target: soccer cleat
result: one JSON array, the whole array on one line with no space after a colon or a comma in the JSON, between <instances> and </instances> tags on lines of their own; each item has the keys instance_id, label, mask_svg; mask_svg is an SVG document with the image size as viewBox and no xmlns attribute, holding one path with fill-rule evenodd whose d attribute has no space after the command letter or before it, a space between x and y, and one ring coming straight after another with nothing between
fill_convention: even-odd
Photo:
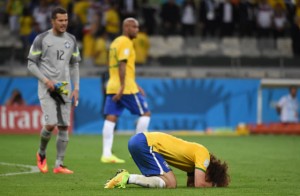
<instances>
[{"instance_id":1,"label":"soccer cleat","mask_svg":"<svg viewBox=\"0 0 300 196\"><path fill-rule=\"evenodd\" d=\"M116 174L112 179L108 180L104 187L105 188L111 189L114 188L126 188L126 185L130 175L128 171L124 169L119 169Z\"/></svg>"},{"instance_id":2,"label":"soccer cleat","mask_svg":"<svg viewBox=\"0 0 300 196\"><path fill-rule=\"evenodd\" d=\"M73 171L68 169L66 166L60 165L60 166L53 169L53 173L57 174L61 173L62 174L73 174L74 172Z\"/></svg>"},{"instance_id":3,"label":"soccer cleat","mask_svg":"<svg viewBox=\"0 0 300 196\"><path fill-rule=\"evenodd\" d=\"M111 157L106 157L102 156L101 158L101 162L104 163L125 163L125 160L121 159L120 159L114 155L109 156Z\"/></svg>"},{"instance_id":4,"label":"soccer cleat","mask_svg":"<svg viewBox=\"0 0 300 196\"><path fill-rule=\"evenodd\" d=\"M47 173L48 171L47 161L45 156L41 156L37 151L36 158L37 156L37 166L42 173Z\"/></svg>"}]
</instances>

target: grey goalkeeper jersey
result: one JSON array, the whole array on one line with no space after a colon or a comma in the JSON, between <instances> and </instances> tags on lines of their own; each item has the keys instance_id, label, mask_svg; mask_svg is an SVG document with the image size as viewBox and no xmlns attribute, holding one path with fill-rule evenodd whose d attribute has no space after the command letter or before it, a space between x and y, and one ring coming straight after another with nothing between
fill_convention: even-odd
<instances>
[{"instance_id":1,"label":"grey goalkeeper jersey","mask_svg":"<svg viewBox=\"0 0 300 196\"><path fill-rule=\"evenodd\" d=\"M55 82L67 81L69 83L66 87L70 92L68 97L64 97L66 102L70 101L71 87L71 83L70 75L72 71L73 67L71 66L76 66L77 75L76 79L79 84L79 79L78 62L81 60L79 51L76 42L76 38L72 35L66 32L62 36L58 36L54 35L51 29L37 36L34 41L31 47L28 57L28 69L39 79L38 88L38 95L40 99L49 97L49 93L47 93L47 87L42 81L45 77Z\"/></svg>"}]
</instances>

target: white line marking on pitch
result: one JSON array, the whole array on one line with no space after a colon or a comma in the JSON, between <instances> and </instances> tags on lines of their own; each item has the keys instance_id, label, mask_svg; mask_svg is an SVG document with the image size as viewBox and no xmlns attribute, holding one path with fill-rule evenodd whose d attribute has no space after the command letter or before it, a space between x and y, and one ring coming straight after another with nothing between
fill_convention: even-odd
<instances>
[{"instance_id":1,"label":"white line marking on pitch","mask_svg":"<svg viewBox=\"0 0 300 196\"><path fill-rule=\"evenodd\" d=\"M31 170L29 171L20 172L8 173L4 174L0 174L0 176L5 176L20 175L24 174L37 173L39 172L39 168L38 170L37 166L33 166L29 165L18 164L10 163L0 162L0 165L12 166L16 166L25 168L29 168Z\"/></svg>"}]
</instances>

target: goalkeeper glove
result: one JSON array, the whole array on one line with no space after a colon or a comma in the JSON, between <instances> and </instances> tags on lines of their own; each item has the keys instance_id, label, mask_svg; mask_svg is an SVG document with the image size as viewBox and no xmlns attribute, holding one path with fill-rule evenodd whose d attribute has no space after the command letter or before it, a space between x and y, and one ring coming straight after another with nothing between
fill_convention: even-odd
<instances>
[{"instance_id":1,"label":"goalkeeper glove","mask_svg":"<svg viewBox=\"0 0 300 196\"><path fill-rule=\"evenodd\" d=\"M59 82L54 85L55 89L56 92L60 94L63 94L68 95L69 93L69 91L65 89L66 85L68 85L68 82L64 81L60 82Z\"/></svg>"},{"instance_id":2,"label":"goalkeeper glove","mask_svg":"<svg viewBox=\"0 0 300 196\"><path fill-rule=\"evenodd\" d=\"M65 102L61 94L56 91L52 91L48 90L48 91L50 95L55 101L56 103L60 105L61 104L65 104Z\"/></svg>"}]
</instances>

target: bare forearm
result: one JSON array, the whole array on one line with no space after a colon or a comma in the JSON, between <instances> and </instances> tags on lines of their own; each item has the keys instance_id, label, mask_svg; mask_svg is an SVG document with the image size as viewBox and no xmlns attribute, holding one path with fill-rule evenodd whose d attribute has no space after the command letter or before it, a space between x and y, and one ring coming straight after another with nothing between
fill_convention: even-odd
<instances>
[{"instance_id":1,"label":"bare forearm","mask_svg":"<svg viewBox=\"0 0 300 196\"><path fill-rule=\"evenodd\" d=\"M126 63L124 62L120 62L119 69L119 75L121 87L124 87L125 86L125 82L126 68Z\"/></svg>"},{"instance_id":2,"label":"bare forearm","mask_svg":"<svg viewBox=\"0 0 300 196\"><path fill-rule=\"evenodd\" d=\"M74 89L79 90L79 80L80 76L79 71L79 63L76 63L70 66L70 73L71 79L74 85Z\"/></svg>"},{"instance_id":3,"label":"bare forearm","mask_svg":"<svg viewBox=\"0 0 300 196\"><path fill-rule=\"evenodd\" d=\"M194 187L194 176L188 176L187 179L187 187Z\"/></svg>"}]
</instances>

